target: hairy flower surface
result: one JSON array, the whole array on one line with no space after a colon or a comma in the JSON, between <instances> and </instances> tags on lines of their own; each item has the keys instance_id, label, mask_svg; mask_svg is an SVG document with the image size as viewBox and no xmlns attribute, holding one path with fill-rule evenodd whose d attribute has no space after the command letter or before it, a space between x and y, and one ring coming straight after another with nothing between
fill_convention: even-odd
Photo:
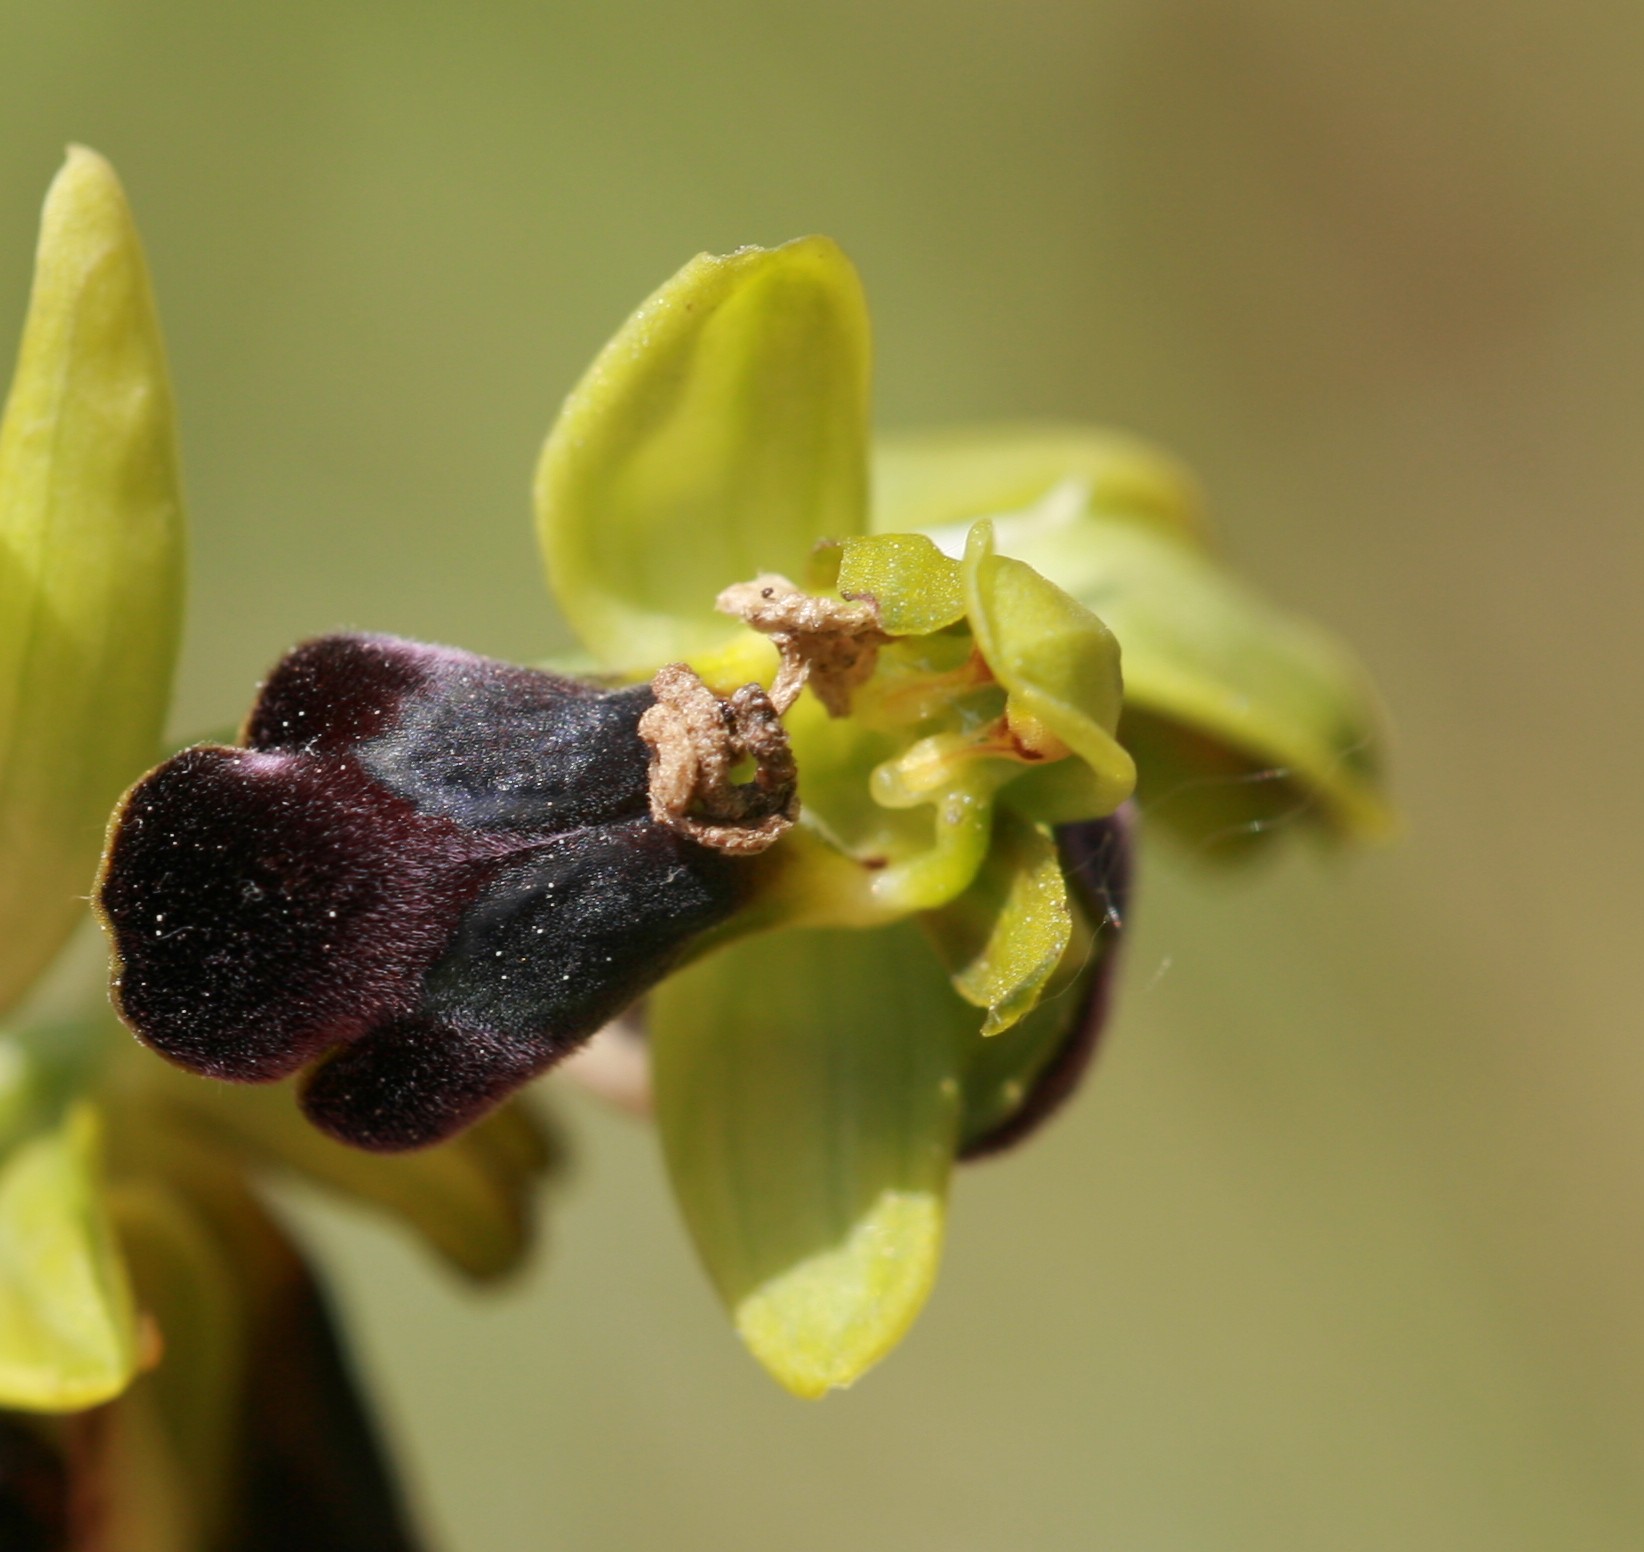
<instances>
[{"instance_id":1,"label":"hairy flower surface","mask_svg":"<svg viewBox=\"0 0 1644 1552\"><path fill-rule=\"evenodd\" d=\"M645 685L605 693L575 680L391 638L334 636L299 646L271 674L248 721L245 747L196 746L168 761L132 789L115 815L98 901L115 946L115 1003L133 1031L165 1057L206 1076L246 1081L276 1080L323 1058L303 1086L303 1109L333 1137L377 1150L424 1146L457 1131L591 1034L661 976L684 944L734 910L739 891L733 862L653 821L648 810L648 753L636 729L654 699Z\"/></svg>"}]
</instances>

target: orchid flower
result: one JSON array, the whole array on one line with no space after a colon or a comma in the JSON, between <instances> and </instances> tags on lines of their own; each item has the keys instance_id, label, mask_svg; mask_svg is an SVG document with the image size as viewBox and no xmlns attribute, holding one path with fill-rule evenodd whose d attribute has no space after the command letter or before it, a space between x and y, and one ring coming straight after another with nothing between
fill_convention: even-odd
<instances>
[{"instance_id":1,"label":"orchid flower","mask_svg":"<svg viewBox=\"0 0 1644 1552\"><path fill-rule=\"evenodd\" d=\"M1270 608L1227 575L1211 550L1194 485L1170 459L1124 436L1062 430L983 430L892 441L870 456L868 320L858 276L833 242L812 238L695 260L639 308L596 359L551 431L536 476L538 530L553 592L587 652L579 676L380 637L330 637L295 648L262 686L240 744L184 750L130 789L112 822L97 901L116 950L115 1002L141 1041L196 1073L256 1083L301 1072L302 1107L332 1137L379 1151L422 1147L461 1131L640 998L656 1120L679 1203L705 1265L753 1354L790 1390L809 1397L849 1384L897 1343L929 1294L939 1258L952 1163L1017 1141L1068 1095L1108 1008L1130 883L1134 795L1200 844L1258 845L1285 813L1345 837L1384 829L1376 706L1354 662L1325 635Z\"/></svg>"}]
</instances>

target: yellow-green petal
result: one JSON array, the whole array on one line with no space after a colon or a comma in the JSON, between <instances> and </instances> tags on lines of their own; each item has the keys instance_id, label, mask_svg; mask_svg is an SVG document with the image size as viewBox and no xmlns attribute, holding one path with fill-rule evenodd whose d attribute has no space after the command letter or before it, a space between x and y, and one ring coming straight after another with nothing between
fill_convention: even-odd
<instances>
[{"instance_id":1,"label":"yellow-green petal","mask_svg":"<svg viewBox=\"0 0 1644 1552\"><path fill-rule=\"evenodd\" d=\"M957 1140L960 1042L974 1035L976 1013L957 998L913 925L873 931L783 931L743 941L668 980L653 998L651 1009L657 1112L671 1178L694 1241L746 1344L770 1373L795 1394L812 1398L851 1383L897 1344L927 1299L940 1255L946 1189Z\"/></svg>"},{"instance_id":2,"label":"yellow-green petal","mask_svg":"<svg viewBox=\"0 0 1644 1552\"><path fill-rule=\"evenodd\" d=\"M814 542L860 533L866 524L866 449L869 383L869 325L859 279L836 244L811 236L772 249L744 248L725 256L700 255L642 305L608 344L568 400L545 445L536 478L538 532L555 596L582 640L606 666L624 669L715 651L740 629L712 607L721 588L768 570L802 578Z\"/></svg>"},{"instance_id":3,"label":"yellow-green petal","mask_svg":"<svg viewBox=\"0 0 1644 1552\"><path fill-rule=\"evenodd\" d=\"M1188 538L1202 537L1205 527L1201 493L1191 474L1173 458L1139 438L1120 432L1054 425L997 425L949 428L889 437L875 443L873 462L873 530L882 533L929 529L951 525L965 527L979 518L1019 511L1059 491L1078 505L1156 525Z\"/></svg>"},{"instance_id":4,"label":"yellow-green petal","mask_svg":"<svg viewBox=\"0 0 1644 1552\"><path fill-rule=\"evenodd\" d=\"M13 1040L0 1044L0 1108L6 1120L0 1146L0 1406L53 1411L77 1410L104 1402L124 1389L137 1371L137 1351L133 1306L124 1266L102 1199L99 1119L88 1102L43 1103L27 1053Z\"/></svg>"},{"instance_id":5,"label":"yellow-green petal","mask_svg":"<svg viewBox=\"0 0 1644 1552\"><path fill-rule=\"evenodd\" d=\"M119 794L153 759L169 699L182 610L184 540L171 395L160 334L139 239L120 185L106 161L76 148L53 184L44 209L33 291L15 376L0 427L0 1009L17 1000L83 916L108 812Z\"/></svg>"},{"instance_id":6,"label":"yellow-green petal","mask_svg":"<svg viewBox=\"0 0 1644 1552\"><path fill-rule=\"evenodd\" d=\"M968 1003L987 1011L980 1032L988 1038L1009 1029L1034 1009L1063 958L1073 935L1073 917L1058 848L1048 829L1005 811L996 817L994 844L974 883L958 901L927 919L927 926L951 972L954 988Z\"/></svg>"},{"instance_id":7,"label":"yellow-green petal","mask_svg":"<svg viewBox=\"0 0 1644 1552\"><path fill-rule=\"evenodd\" d=\"M1135 787L1135 765L1114 737L1124 697L1118 641L1107 623L1030 565L994 551L993 525L983 520L969 531L963 564L967 611L979 650L1008 694L1008 716L1045 727L1089 767L1102 787L1103 812L1113 812Z\"/></svg>"},{"instance_id":8,"label":"yellow-green petal","mask_svg":"<svg viewBox=\"0 0 1644 1552\"><path fill-rule=\"evenodd\" d=\"M1010 1147L1043 1124L1074 1091L1100 1039L1108 1017L1127 911L1131 868L1132 822L1123 812L1108 819L1064 828L1055 839L1069 894L1070 929L1065 950L1034 1007L1011 1028L992 1036L979 1035L969 1043L965 1064L961 1158L976 1158ZM945 913L924 922L940 952L953 954L955 923ZM961 919L958 946L966 943Z\"/></svg>"}]
</instances>

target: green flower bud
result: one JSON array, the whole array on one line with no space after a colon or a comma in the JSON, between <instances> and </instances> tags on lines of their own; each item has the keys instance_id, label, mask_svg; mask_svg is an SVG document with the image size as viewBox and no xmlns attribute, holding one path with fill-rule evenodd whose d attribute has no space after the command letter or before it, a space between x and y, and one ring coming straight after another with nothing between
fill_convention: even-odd
<instances>
[{"instance_id":1,"label":"green flower bud","mask_svg":"<svg viewBox=\"0 0 1644 1552\"><path fill-rule=\"evenodd\" d=\"M171 398L160 334L138 236L118 181L105 160L74 148L46 200L32 297L15 376L0 427L0 1010L18 1000L83 916L108 811L119 792L153 759L169 698L183 599L183 529Z\"/></svg>"}]
</instances>

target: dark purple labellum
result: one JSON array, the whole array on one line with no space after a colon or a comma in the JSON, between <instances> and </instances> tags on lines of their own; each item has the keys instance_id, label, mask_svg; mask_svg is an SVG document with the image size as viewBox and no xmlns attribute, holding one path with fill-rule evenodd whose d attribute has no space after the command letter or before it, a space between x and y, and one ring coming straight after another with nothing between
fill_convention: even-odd
<instances>
[{"instance_id":1,"label":"dark purple labellum","mask_svg":"<svg viewBox=\"0 0 1644 1552\"><path fill-rule=\"evenodd\" d=\"M648 809L648 752L635 727L652 700L648 685L612 690L455 651L384 637L332 636L297 647L271 674L248 721L244 748L196 746L158 767L129 792L113 824L97 900L113 939L119 1012L142 1040L178 1064L214 1078L270 1082L315 1062L302 1101L314 1122L342 1140L383 1151L422 1146L452 1134L573 1048L666 973L689 939L733 912L741 894L738 864L653 822Z\"/></svg>"}]
</instances>

